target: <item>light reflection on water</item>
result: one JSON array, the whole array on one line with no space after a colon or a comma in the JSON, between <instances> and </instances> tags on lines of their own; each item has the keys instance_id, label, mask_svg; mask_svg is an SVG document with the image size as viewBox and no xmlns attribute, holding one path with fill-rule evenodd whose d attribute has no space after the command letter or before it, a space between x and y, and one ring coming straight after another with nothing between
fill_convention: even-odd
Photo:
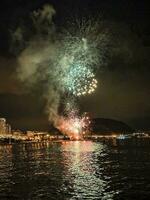
<instances>
[{"instance_id":1,"label":"light reflection on water","mask_svg":"<svg viewBox=\"0 0 150 200\"><path fill-rule=\"evenodd\" d=\"M92 199L90 200L99 199L105 200L114 199L135 199L138 194L138 199L149 199L150 191L150 153L149 148L140 148L136 149L135 147L125 148L121 148L118 146L112 146L109 144L104 144L99 142L85 141L61 141L63 142L47 143L39 143L4 145L0 144L0 199L4 200L7 199L53 199L72 199L70 200L79 199Z\"/></svg>"},{"instance_id":2,"label":"light reflection on water","mask_svg":"<svg viewBox=\"0 0 150 200\"><path fill-rule=\"evenodd\" d=\"M75 198L82 199L87 198L91 199L102 198L101 194L104 192L104 188L105 188L107 184L102 178L100 174L97 174L98 171L101 170L97 164L98 160L98 155L102 152L104 147L102 144L94 143L89 141L83 142L75 141L77 142L67 143L63 143L62 147L64 163L65 163L65 167L63 179L69 182L72 186L73 190L72 195L72 199L77 199ZM107 194L107 199L112 196L111 194ZM65 152L69 152L69 156L68 157L68 153Z\"/></svg>"}]
</instances>

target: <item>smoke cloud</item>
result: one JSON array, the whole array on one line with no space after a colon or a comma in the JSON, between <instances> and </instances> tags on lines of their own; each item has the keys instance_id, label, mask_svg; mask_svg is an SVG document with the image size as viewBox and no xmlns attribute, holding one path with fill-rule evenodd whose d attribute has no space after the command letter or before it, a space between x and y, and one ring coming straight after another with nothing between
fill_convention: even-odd
<instances>
[{"instance_id":1,"label":"smoke cloud","mask_svg":"<svg viewBox=\"0 0 150 200\"><path fill-rule=\"evenodd\" d=\"M53 123L56 126L58 126L59 116L59 108L62 103L63 96L67 93L74 78L74 73L70 72L70 76L68 76L68 69L71 65L73 69L78 67L79 69L84 67L90 73L94 76L93 70L95 70L104 63L104 58L106 43L106 33L100 30L99 24L92 21L84 21L76 23L76 28L69 26L67 31L61 34L56 32L55 26L53 22L53 18L56 13L55 9L50 5L44 5L43 8L32 12L30 17L32 24L33 33L30 39L26 40L26 37L28 30L27 28L18 27L12 34L12 43L16 49L16 44L20 44L20 50L24 45L24 47L17 55L18 66L17 70L17 74L18 78L23 84L28 91L32 91L36 88L42 88L41 94L42 98L46 99L46 106L45 110L49 117L49 121ZM88 78L86 72L86 71L81 70L84 82ZM79 84L79 81L76 76L76 80ZM71 88L79 87L75 85ZM72 98L69 95L68 99ZM84 87L88 87L86 84ZM77 76L79 76L77 71Z\"/></svg>"},{"instance_id":2,"label":"smoke cloud","mask_svg":"<svg viewBox=\"0 0 150 200\"><path fill-rule=\"evenodd\" d=\"M31 18L33 25L34 34L29 41L25 41L25 37L23 34L23 30L19 26L16 30L12 35L12 42L15 49L17 42L22 46L24 46L20 44L25 44L25 48L17 56L18 63L17 74L18 78L23 84L28 91L32 91L36 87L40 87L40 84L44 85L44 89L41 93L42 97L45 98L47 103L46 110L49 116L49 120L54 123L56 118L59 105L60 98L60 94L56 88L57 83L55 78L57 77L57 73L54 69L54 65L53 64L57 53L57 45L54 39L55 35L55 27L53 21L53 17L56 13L54 8L50 5L44 5L43 8L38 10L31 13ZM28 32L27 28L24 32Z\"/></svg>"}]
</instances>

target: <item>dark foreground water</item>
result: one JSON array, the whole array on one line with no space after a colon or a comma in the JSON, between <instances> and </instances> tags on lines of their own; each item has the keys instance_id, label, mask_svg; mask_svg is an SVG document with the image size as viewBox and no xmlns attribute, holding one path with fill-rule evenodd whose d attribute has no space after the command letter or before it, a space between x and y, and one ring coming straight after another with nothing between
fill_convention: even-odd
<instances>
[{"instance_id":1,"label":"dark foreground water","mask_svg":"<svg viewBox=\"0 0 150 200\"><path fill-rule=\"evenodd\" d=\"M93 200L98 199L106 200L115 199L126 199L124 200L133 199L150 199L150 147L137 147L133 145L123 147L117 146L113 146L109 144L104 144L99 142L85 141L69 141L67 142L43 143L27 144L0 145L0 199L4 200L7 199L36 199L63 200L72 199L70 200L79 199L89 199Z\"/></svg>"}]
</instances>

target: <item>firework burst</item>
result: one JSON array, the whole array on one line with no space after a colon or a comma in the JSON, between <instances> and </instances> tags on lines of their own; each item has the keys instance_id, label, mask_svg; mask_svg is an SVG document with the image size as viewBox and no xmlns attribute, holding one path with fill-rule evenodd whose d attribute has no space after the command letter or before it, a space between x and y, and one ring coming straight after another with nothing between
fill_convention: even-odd
<instances>
[{"instance_id":1,"label":"firework burst","mask_svg":"<svg viewBox=\"0 0 150 200\"><path fill-rule=\"evenodd\" d=\"M74 46L74 48L71 47L70 52L69 54L64 54L64 55L60 61L60 66L63 66L64 71L63 78L63 82L65 90L75 96L80 96L90 94L95 91L95 90L97 86L97 81L95 77L94 71L92 67L92 62L90 62L89 57L88 47L87 44L86 39L81 39L82 42L77 45L79 45L77 49L76 45L78 44L73 44L73 42L72 41L70 45ZM71 50L72 48L72 52Z\"/></svg>"},{"instance_id":2,"label":"firework burst","mask_svg":"<svg viewBox=\"0 0 150 200\"><path fill-rule=\"evenodd\" d=\"M90 94L94 92L97 87L97 81L95 75L97 69L104 61L104 55L106 43L106 36L101 30L100 32L99 24L91 21L87 21L81 20L81 22L78 21L75 23L73 28L68 27L68 31L62 34L61 47L60 46L61 51L58 51L59 53L57 57L57 67L61 69L61 82L65 91L76 96L81 96Z\"/></svg>"},{"instance_id":3,"label":"firework burst","mask_svg":"<svg viewBox=\"0 0 150 200\"><path fill-rule=\"evenodd\" d=\"M88 114L84 114L80 117L75 113L72 111L68 117L64 118L65 117L60 118L59 123L57 128L65 134L69 136L70 139L74 139L76 140L83 139L85 133L86 134L87 134L89 130L90 122L91 124L89 116L86 115Z\"/></svg>"},{"instance_id":4,"label":"firework burst","mask_svg":"<svg viewBox=\"0 0 150 200\"><path fill-rule=\"evenodd\" d=\"M97 86L97 80L95 78L94 73L92 73L90 69L89 69L84 66L79 65L81 64L77 64L72 66L71 66L68 71L66 79L65 87L67 88L69 92L76 96L80 96L90 94L94 92Z\"/></svg>"}]
</instances>

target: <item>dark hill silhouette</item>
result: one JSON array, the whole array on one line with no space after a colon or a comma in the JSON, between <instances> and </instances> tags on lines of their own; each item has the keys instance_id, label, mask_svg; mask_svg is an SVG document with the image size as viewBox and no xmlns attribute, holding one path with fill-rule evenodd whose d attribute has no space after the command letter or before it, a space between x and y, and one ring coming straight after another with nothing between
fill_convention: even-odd
<instances>
[{"instance_id":1,"label":"dark hill silhouette","mask_svg":"<svg viewBox=\"0 0 150 200\"><path fill-rule=\"evenodd\" d=\"M92 119L91 124L91 128L93 133L104 133L119 132L124 132L128 133L133 132L133 129L126 124L120 121L115 120L111 119L99 118L94 118L96 119Z\"/></svg>"}]
</instances>

